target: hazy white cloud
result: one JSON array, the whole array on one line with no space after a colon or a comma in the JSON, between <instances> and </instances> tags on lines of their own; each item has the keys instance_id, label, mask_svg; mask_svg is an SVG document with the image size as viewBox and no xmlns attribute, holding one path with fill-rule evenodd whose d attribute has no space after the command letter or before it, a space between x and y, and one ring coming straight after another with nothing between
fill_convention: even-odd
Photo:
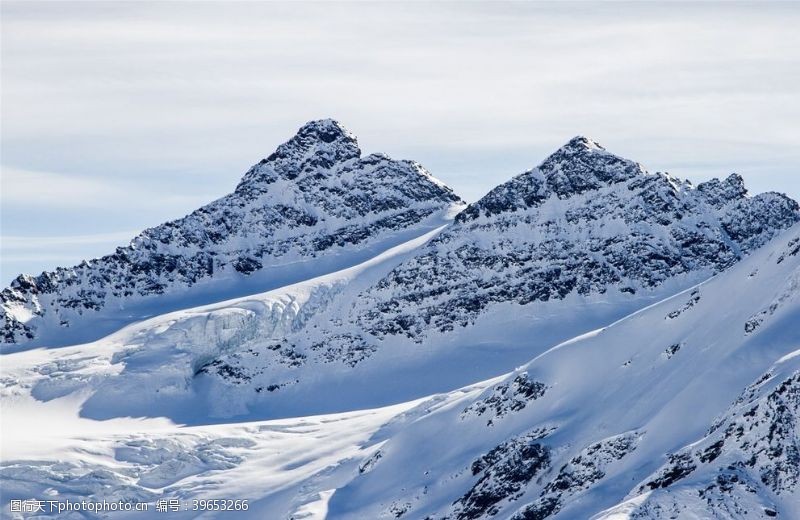
<instances>
[{"instance_id":1,"label":"hazy white cloud","mask_svg":"<svg viewBox=\"0 0 800 520\"><path fill-rule=\"evenodd\" d=\"M536 163L575 134L590 135L612 150L656 169L699 180L739 170L755 192L773 188L800 197L800 183L794 174L800 164L800 100L796 87L800 79L800 3L583 3L469 2L465 3L131 2L2 2L2 89L3 233L21 236L95 234L151 225L186 212L195 205L230 191L246 168L268 154L306 120L335 116L357 134L364 149L417 160L470 201Z\"/></svg>"},{"instance_id":2,"label":"hazy white cloud","mask_svg":"<svg viewBox=\"0 0 800 520\"><path fill-rule=\"evenodd\" d=\"M27 236L0 236L0 250L2 254L2 276L4 284L20 273L36 274L47 269L51 269L55 266L69 266L78 264L80 261L98 257L111 252L118 246L126 245L140 231L125 231L113 233L102 233L91 235Z\"/></svg>"},{"instance_id":3,"label":"hazy white cloud","mask_svg":"<svg viewBox=\"0 0 800 520\"><path fill-rule=\"evenodd\" d=\"M191 196L165 191L152 190L127 178L120 179L112 177L82 176L73 174L30 170L3 166L2 171L2 198L4 205L36 207L50 211L55 209L60 210L85 209L100 210L116 209L123 205L136 201L132 208L143 209L196 204L209 201L208 196Z\"/></svg>"},{"instance_id":4,"label":"hazy white cloud","mask_svg":"<svg viewBox=\"0 0 800 520\"><path fill-rule=\"evenodd\" d=\"M51 236L2 236L2 248L9 250L24 250L28 251L75 245L78 246L99 244L120 243L124 243L129 241L140 231L125 231L113 233L105 233L93 235L77 235L71 236L67 235Z\"/></svg>"},{"instance_id":5,"label":"hazy white cloud","mask_svg":"<svg viewBox=\"0 0 800 520\"><path fill-rule=\"evenodd\" d=\"M27 170L11 167L2 167L3 194L3 204L27 204L66 209L75 207L104 208L120 202L126 195L122 187L106 180L49 172Z\"/></svg>"}]
</instances>

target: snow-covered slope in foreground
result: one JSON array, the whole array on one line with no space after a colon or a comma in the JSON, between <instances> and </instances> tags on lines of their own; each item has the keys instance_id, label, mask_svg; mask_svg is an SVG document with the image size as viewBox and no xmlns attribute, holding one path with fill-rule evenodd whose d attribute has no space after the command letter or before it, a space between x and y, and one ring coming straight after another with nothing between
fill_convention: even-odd
<instances>
[{"instance_id":1,"label":"snow-covered slope in foreground","mask_svg":"<svg viewBox=\"0 0 800 520\"><path fill-rule=\"evenodd\" d=\"M365 471L331 497L328 518L534 519L637 518L800 518L800 485L798 460L800 398L800 226L795 226L764 248L710 281L634 314L610 326L555 347L475 396L468 396L425 417L395 435L375 453Z\"/></svg>"},{"instance_id":2,"label":"snow-covered slope in foreground","mask_svg":"<svg viewBox=\"0 0 800 520\"><path fill-rule=\"evenodd\" d=\"M379 409L322 416L196 427L179 427L166 421L115 420L100 422L75 418L75 404L67 398L47 405L18 402L9 406L3 419L3 427L21 420L34 427L24 438L3 439L3 461L0 473L2 518L27 518L31 516L10 513L10 500L73 501L148 503L149 512L107 513L112 518L154 518L162 515L171 518L213 518L230 516L234 518L318 520L325 518L328 501L334 490L358 474L358 467L395 431L424 413L429 413L447 402L428 402L424 408L416 401ZM193 509L193 500L246 500L247 511L201 513ZM155 511L158 499L180 499L180 509L167 515ZM49 506L35 518L97 518L90 515L51 513ZM54 421L59 423L58 434L52 434Z\"/></svg>"},{"instance_id":3,"label":"snow-covered slope in foreground","mask_svg":"<svg viewBox=\"0 0 800 520\"><path fill-rule=\"evenodd\" d=\"M603 329L563 343L510 374L437 396L375 410L271 421L181 427L163 419L98 421L76 417L86 397L79 392L56 397L66 389L83 387L123 369L84 346L54 350L40 349L4 356L2 431L25 433L2 438L3 513L14 498L148 501L177 497L190 507L193 499L224 498L249 500L249 511L230 515L236 518L350 519L423 518L604 519L797 518L800 493L797 476L800 289L800 225L795 226L764 248L708 282L634 314ZM75 379L44 404L30 397L46 375L67 382L71 372ZM253 308L261 304L255 298L229 302L231 308ZM109 357L119 356L119 343L103 343ZM196 511L180 511L172 517L196 517ZM207 513L204 518L224 517L225 513Z\"/></svg>"}]
</instances>

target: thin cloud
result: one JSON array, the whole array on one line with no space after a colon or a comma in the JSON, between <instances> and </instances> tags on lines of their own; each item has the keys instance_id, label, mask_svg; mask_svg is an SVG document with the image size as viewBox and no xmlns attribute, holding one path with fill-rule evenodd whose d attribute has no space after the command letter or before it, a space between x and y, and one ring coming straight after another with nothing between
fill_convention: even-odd
<instances>
[{"instance_id":1,"label":"thin cloud","mask_svg":"<svg viewBox=\"0 0 800 520\"><path fill-rule=\"evenodd\" d=\"M800 98L794 93L800 80L800 4L794 3L470 2L466 3L96 2L84 3L2 2L2 137L3 171L3 233L16 236L93 234L150 225L173 218L230 191L247 168L270 153L307 120L335 116L358 135L363 150L416 160L470 201L476 199L496 185L533 166L575 134L590 135L613 152L694 181L739 170L754 192L772 188L800 198L796 144L800 139Z\"/></svg>"},{"instance_id":2,"label":"thin cloud","mask_svg":"<svg viewBox=\"0 0 800 520\"><path fill-rule=\"evenodd\" d=\"M0 251L2 251L2 264L0 270L3 284L7 284L16 276L21 273L33 274L59 267L75 266L82 261L102 256L113 251L115 247L128 244L139 231L122 231L111 233L101 233L89 235L33 236L0 236Z\"/></svg>"},{"instance_id":3,"label":"thin cloud","mask_svg":"<svg viewBox=\"0 0 800 520\"><path fill-rule=\"evenodd\" d=\"M86 245L117 243L125 243L142 231L136 230L111 233L101 233L93 235L75 235L71 236L67 235L57 236L11 236L5 235L0 238L0 242L3 248L14 249L46 249L54 247L75 245L79 246Z\"/></svg>"},{"instance_id":4,"label":"thin cloud","mask_svg":"<svg viewBox=\"0 0 800 520\"><path fill-rule=\"evenodd\" d=\"M174 205L184 206L187 201L193 204L211 201L213 197L198 195L188 195L150 190L127 179L82 176L73 174L44 171L38 171L2 166L2 199L4 206L34 206L45 207L49 210L56 208L64 210L77 209L100 209L117 208L122 204L127 204L132 200L136 200L140 207L160 207Z\"/></svg>"},{"instance_id":5,"label":"thin cloud","mask_svg":"<svg viewBox=\"0 0 800 520\"><path fill-rule=\"evenodd\" d=\"M114 203L124 197L125 192L112 181L50 172L29 170L10 167L2 167L2 179L3 185L2 198L5 204L45 205L49 207L69 208L74 207L87 207L102 208Z\"/></svg>"}]
</instances>

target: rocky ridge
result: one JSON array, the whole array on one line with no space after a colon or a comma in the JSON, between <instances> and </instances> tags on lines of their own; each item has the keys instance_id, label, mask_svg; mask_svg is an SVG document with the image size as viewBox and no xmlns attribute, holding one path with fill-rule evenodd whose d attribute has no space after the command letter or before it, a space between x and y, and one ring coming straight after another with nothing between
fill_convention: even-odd
<instances>
[{"instance_id":1,"label":"rocky ridge","mask_svg":"<svg viewBox=\"0 0 800 520\"><path fill-rule=\"evenodd\" d=\"M670 280L696 281L725 269L799 220L798 203L784 195L771 192L748 197L742 178L737 174L695 185L663 173L649 173L638 163L616 156L587 138L577 136L533 169L501 185L460 213L452 224L413 259L401 265L363 295L364 303L356 319L364 329L375 336L404 335L419 341L431 331L444 332L472 324L484 310L504 301L522 305L537 301L561 300L571 295L627 294L648 293Z\"/></svg>"},{"instance_id":2,"label":"rocky ridge","mask_svg":"<svg viewBox=\"0 0 800 520\"><path fill-rule=\"evenodd\" d=\"M185 294L218 289L237 284L244 285L243 291L258 292L259 284L247 280L259 278L269 287L271 277L280 280L294 271L323 260L339 261L338 257L381 246L390 237L410 231L417 235L446 221L443 216L461 203L459 198L415 161L396 161L383 154L362 155L355 137L335 120L320 120L306 123L295 136L246 172L234 192L203 207L182 218L147 230L110 255L35 276L21 275L0 293L0 343L23 343L38 339L43 328L55 331L55 338L102 311L111 313Z\"/></svg>"}]
</instances>

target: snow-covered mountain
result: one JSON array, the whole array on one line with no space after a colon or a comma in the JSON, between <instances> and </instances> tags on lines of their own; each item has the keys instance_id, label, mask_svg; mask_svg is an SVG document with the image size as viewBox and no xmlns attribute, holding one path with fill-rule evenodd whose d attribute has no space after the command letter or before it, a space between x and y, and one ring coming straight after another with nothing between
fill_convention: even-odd
<instances>
[{"instance_id":1,"label":"snow-covered mountain","mask_svg":"<svg viewBox=\"0 0 800 520\"><path fill-rule=\"evenodd\" d=\"M446 222L461 206L461 199L414 161L396 161L378 153L362 157L356 138L335 120L320 120L307 123L293 137L265 159L253 166L244 176L234 192L199 209L183 218L149 229L110 255L36 276L22 275L0 294L0 341L6 343L64 344L95 339L138 317L258 292L351 266Z\"/></svg>"},{"instance_id":2,"label":"snow-covered mountain","mask_svg":"<svg viewBox=\"0 0 800 520\"><path fill-rule=\"evenodd\" d=\"M328 505L328 518L499 519L528 520L594 518L601 519L800 518L800 280L800 225L796 225L762 250L710 280L604 328L559 345L484 389L462 390L461 398L420 418L377 447L348 485L336 490Z\"/></svg>"},{"instance_id":3,"label":"snow-covered mountain","mask_svg":"<svg viewBox=\"0 0 800 520\"><path fill-rule=\"evenodd\" d=\"M164 498L249 500L249 510L234 513L238 518L458 520L800 518L800 221L797 202L777 193L749 196L738 174L694 186L664 173L653 173L579 136L538 165L467 206L417 164L376 155L361 157L355 138L334 120L313 121L245 175L235 192L179 220L148 230L112 255L33 278L22 276L1 294L4 342L0 388L2 516L13 499L149 502ZM171 516L191 519L199 513L185 507ZM225 512L205 511L204 518L226 516Z\"/></svg>"},{"instance_id":4,"label":"snow-covered mountain","mask_svg":"<svg viewBox=\"0 0 800 520\"><path fill-rule=\"evenodd\" d=\"M358 381L347 386L362 407L391 403L398 393L379 401L388 378L393 379L392 388L406 399L463 385L508 370L557 343L615 320L635 310L699 282L732 265L800 219L797 202L777 192L748 196L739 174L693 186L667 174L646 172L639 164L612 154L591 140L577 136L537 167L498 187L459 214L453 222L408 259L359 292L349 290L324 309L316 308L303 324L285 333L262 334L245 348L229 350L203 367L198 378L218 392L234 395L244 411L267 400L285 403L339 391L343 377ZM432 368L444 364L452 368L443 374ZM258 388L273 388L272 393L253 392ZM318 413L330 408L313 408Z\"/></svg>"}]
</instances>

